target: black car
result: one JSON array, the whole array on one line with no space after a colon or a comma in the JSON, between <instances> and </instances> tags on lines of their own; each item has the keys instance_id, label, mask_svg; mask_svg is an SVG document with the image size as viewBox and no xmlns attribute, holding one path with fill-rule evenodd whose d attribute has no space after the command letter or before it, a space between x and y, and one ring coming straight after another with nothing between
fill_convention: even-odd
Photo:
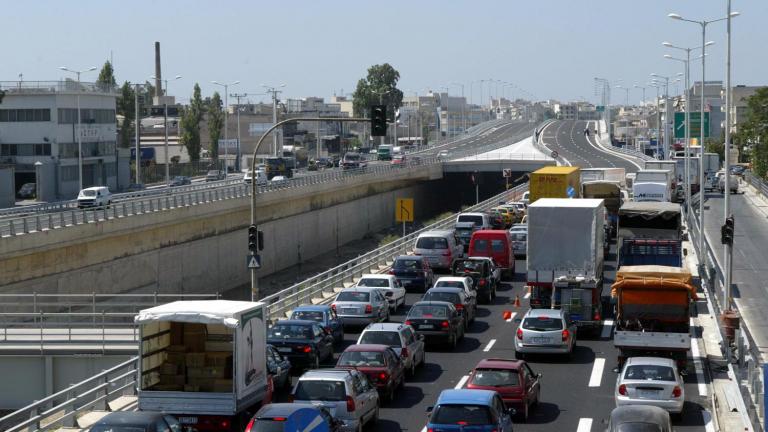
<instances>
[{"instance_id":1,"label":"black car","mask_svg":"<svg viewBox=\"0 0 768 432\"><path fill-rule=\"evenodd\" d=\"M606 432L641 431L673 432L669 413L665 410L656 406L636 405L616 407L611 413L610 418Z\"/></svg>"},{"instance_id":2,"label":"black car","mask_svg":"<svg viewBox=\"0 0 768 432\"><path fill-rule=\"evenodd\" d=\"M90 427L89 432L152 432L161 431L180 432L184 429L173 416L157 412L137 411L126 411L122 412L115 412L109 413Z\"/></svg>"},{"instance_id":3,"label":"black car","mask_svg":"<svg viewBox=\"0 0 768 432\"><path fill-rule=\"evenodd\" d=\"M185 176L176 176L169 182L169 186L175 187L176 186L189 185L191 184L191 180L189 177Z\"/></svg>"},{"instance_id":4,"label":"black car","mask_svg":"<svg viewBox=\"0 0 768 432\"><path fill-rule=\"evenodd\" d=\"M275 390L276 389L283 389L289 386L291 382L290 380L291 362L280 353L271 345L266 345L267 368L268 372L272 377Z\"/></svg>"},{"instance_id":5,"label":"black car","mask_svg":"<svg viewBox=\"0 0 768 432\"><path fill-rule=\"evenodd\" d=\"M275 403L265 405L255 414L246 427L245 432L290 432L285 427L289 417L301 410L308 410L315 411L326 425L323 429L332 432L337 432L341 429L342 425L341 421L334 419L328 409L322 406L305 403ZM317 430L322 429L317 425L313 429Z\"/></svg>"},{"instance_id":6,"label":"black car","mask_svg":"<svg viewBox=\"0 0 768 432\"><path fill-rule=\"evenodd\" d=\"M453 276L468 276L472 278L473 282L473 287L477 292L479 298L483 299L489 304L498 286L498 281L494 269L488 259L482 258L479 259L470 257L465 259L458 259L454 261L452 270Z\"/></svg>"},{"instance_id":7,"label":"black car","mask_svg":"<svg viewBox=\"0 0 768 432\"><path fill-rule=\"evenodd\" d=\"M319 168L333 168L334 166L334 160L331 159L326 157L320 157L315 161L315 165Z\"/></svg>"},{"instance_id":8,"label":"black car","mask_svg":"<svg viewBox=\"0 0 768 432\"><path fill-rule=\"evenodd\" d=\"M318 323L313 321L295 320L281 320L273 324L267 331L267 343L273 345L279 353L288 358L293 368L318 368L321 362L333 356L334 337Z\"/></svg>"},{"instance_id":9,"label":"black car","mask_svg":"<svg viewBox=\"0 0 768 432\"><path fill-rule=\"evenodd\" d=\"M21 186L16 195L20 198L36 198L36 183L26 183Z\"/></svg>"},{"instance_id":10,"label":"black car","mask_svg":"<svg viewBox=\"0 0 768 432\"><path fill-rule=\"evenodd\" d=\"M411 287L415 287L425 293L434 283L434 273L425 257L421 256L407 255L403 255L396 258L392 265L392 270L389 272L397 278L406 290Z\"/></svg>"},{"instance_id":11,"label":"black car","mask_svg":"<svg viewBox=\"0 0 768 432\"><path fill-rule=\"evenodd\" d=\"M422 301L440 301L452 303L457 310L462 316L465 322L465 328L476 319L476 298L468 296L463 288L441 288L432 288L424 294Z\"/></svg>"},{"instance_id":12,"label":"black car","mask_svg":"<svg viewBox=\"0 0 768 432\"><path fill-rule=\"evenodd\" d=\"M453 348L464 335L465 331L464 319L452 303L441 301L419 301L412 305L405 319L405 324L409 325L415 330L418 335L422 335L427 343L446 343Z\"/></svg>"}]
</instances>

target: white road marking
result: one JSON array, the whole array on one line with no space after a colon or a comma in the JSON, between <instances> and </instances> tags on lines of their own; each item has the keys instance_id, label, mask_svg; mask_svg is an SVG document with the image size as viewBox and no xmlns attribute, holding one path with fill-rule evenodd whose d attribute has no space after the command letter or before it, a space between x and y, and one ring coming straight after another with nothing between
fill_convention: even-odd
<instances>
[{"instance_id":1,"label":"white road marking","mask_svg":"<svg viewBox=\"0 0 768 432\"><path fill-rule=\"evenodd\" d=\"M704 421L705 425L705 431L708 432L714 432L715 430L713 422L712 415L708 410L703 410L702 413L702 417Z\"/></svg>"},{"instance_id":2,"label":"white road marking","mask_svg":"<svg viewBox=\"0 0 768 432\"><path fill-rule=\"evenodd\" d=\"M420 432L427 432L427 426L425 425Z\"/></svg>"},{"instance_id":3,"label":"white road marking","mask_svg":"<svg viewBox=\"0 0 768 432\"><path fill-rule=\"evenodd\" d=\"M514 319L517 313L518 312L512 312L510 318L505 321L508 322L512 322Z\"/></svg>"},{"instance_id":4,"label":"white road marking","mask_svg":"<svg viewBox=\"0 0 768 432\"><path fill-rule=\"evenodd\" d=\"M496 342L496 339L491 339L487 345L484 349L483 351L486 352L490 351L493 346Z\"/></svg>"},{"instance_id":5,"label":"white road marking","mask_svg":"<svg viewBox=\"0 0 768 432\"><path fill-rule=\"evenodd\" d=\"M590 432L592 427L593 419L591 418L580 418L579 421L576 432Z\"/></svg>"},{"instance_id":6,"label":"white road marking","mask_svg":"<svg viewBox=\"0 0 768 432\"><path fill-rule=\"evenodd\" d=\"M461 389L469 378L469 375L464 375L459 381L454 388L455 389Z\"/></svg>"},{"instance_id":7,"label":"white road marking","mask_svg":"<svg viewBox=\"0 0 768 432\"><path fill-rule=\"evenodd\" d=\"M605 319L603 323L603 326L601 334L601 338L609 338L614 324L614 321L611 319Z\"/></svg>"},{"instance_id":8,"label":"white road marking","mask_svg":"<svg viewBox=\"0 0 768 432\"><path fill-rule=\"evenodd\" d=\"M700 353L698 345L698 338L692 337L691 340L691 355L693 359L695 369L698 391L701 396L706 397L708 394L707 386L704 380L703 367L702 368ZM690 318L690 326L693 327L695 326L693 318Z\"/></svg>"},{"instance_id":9,"label":"white road marking","mask_svg":"<svg viewBox=\"0 0 768 432\"><path fill-rule=\"evenodd\" d=\"M531 295L530 291L529 293L528 291L524 296L523 298L525 299L529 299Z\"/></svg>"},{"instance_id":10,"label":"white road marking","mask_svg":"<svg viewBox=\"0 0 768 432\"><path fill-rule=\"evenodd\" d=\"M600 387L605 364L605 358L595 358L592 372L590 378L589 382L588 387Z\"/></svg>"}]
</instances>

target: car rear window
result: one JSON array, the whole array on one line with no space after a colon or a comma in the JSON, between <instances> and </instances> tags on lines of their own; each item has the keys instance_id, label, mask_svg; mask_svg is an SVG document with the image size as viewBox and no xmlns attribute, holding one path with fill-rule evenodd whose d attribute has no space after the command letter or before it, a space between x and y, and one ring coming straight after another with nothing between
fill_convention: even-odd
<instances>
[{"instance_id":1,"label":"car rear window","mask_svg":"<svg viewBox=\"0 0 768 432\"><path fill-rule=\"evenodd\" d=\"M458 271L481 272L482 270L482 262L478 261L462 261L461 263L457 264L456 268Z\"/></svg>"},{"instance_id":2,"label":"car rear window","mask_svg":"<svg viewBox=\"0 0 768 432\"><path fill-rule=\"evenodd\" d=\"M396 347L401 347L401 341L400 336L398 332L384 331L365 331L360 339L359 344L378 344L391 346Z\"/></svg>"},{"instance_id":3,"label":"car rear window","mask_svg":"<svg viewBox=\"0 0 768 432\"><path fill-rule=\"evenodd\" d=\"M279 420L275 420L271 418L260 418L254 422L250 430L252 432L284 432L285 426L286 421L282 418Z\"/></svg>"},{"instance_id":4,"label":"car rear window","mask_svg":"<svg viewBox=\"0 0 768 432\"><path fill-rule=\"evenodd\" d=\"M370 299L370 293L366 292L352 291L344 291L339 293L335 301L365 302L368 302Z\"/></svg>"},{"instance_id":5,"label":"car rear window","mask_svg":"<svg viewBox=\"0 0 768 432\"><path fill-rule=\"evenodd\" d=\"M513 241L527 241L527 234L519 232L516 232L511 234Z\"/></svg>"},{"instance_id":6,"label":"car rear window","mask_svg":"<svg viewBox=\"0 0 768 432\"><path fill-rule=\"evenodd\" d=\"M319 311L296 311L291 315L291 319L298 320L307 320L312 321L323 322L324 318L323 312Z\"/></svg>"},{"instance_id":7,"label":"car rear window","mask_svg":"<svg viewBox=\"0 0 768 432\"><path fill-rule=\"evenodd\" d=\"M344 401L346 398L345 381L319 380L300 380L296 388L294 395L294 400L310 400L333 401Z\"/></svg>"},{"instance_id":8,"label":"car rear window","mask_svg":"<svg viewBox=\"0 0 768 432\"><path fill-rule=\"evenodd\" d=\"M487 369L477 369L472 379L472 383L481 386L520 386L519 373L517 370L509 369L495 369L489 368Z\"/></svg>"},{"instance_id":9,"label":"car rear window","mask_svg":"<svg viewBox=\"0 0 768 432\"><path fill-rule=\"evenodd\" d=\"M526 330L541 331L546 331L559 330L563 329L563 322L561 318L546 317L542 316L543 317L533 317L525 318L522 324L522 328Z\"/></svg>"},{"instance_id":10,"label":"car rear window","mask_svg":"<svg viewBox=\"0 0 768 432\"><path fill-rule=\"evenodd\" d=\"M443 301L455 304L460 302L460 298L458 294L454 293L444 292L429 292L424 295L423 300L428 301Z\"/></svg>"},{"instance_id":11,"label":"car rear window","mask_svg":"<svg viewBox=\"0 0 768 432\"><path fill-rule=\"evenodd\" d=\"M416 305L411 308L408 313L408 318L444 318L448 316L448 308L444 306Z\"/></svg>"},{"instance_id":12,"label":"car rear window","mask_svg":"<svg viewBox=\"0 0 768 432\"><path fill-rule=\"evenodd\" d=\"M484 252L488 250L488 241L485 239L476 239L473 246L473 250L477 251Z\"/></svg>"},{"instance_id":13,"label":"car rear window","mask_svg":"<svg viewBox=\"0 0 768 432\"><path fill-rule=\"evenodd\" d=\"M460 288L464 289L464 285L463 282L459 281L439 281L436 283L436 287Z\"/></svg>"},{"instance_id":14,"label":"car rear window","mask_svg":"<svg viewBox=\"0 0 768 432\"><path fill-rule=\"evenodd\" d=\"M617 426L615 429L618 432L662 432L662 427L656 424L641 422L633 422L631 423L623 423Z\"/></svg>"},{"instance_id":15,"label":"car rear window","mask_svg":"<svg viewBox=\"0 0 768 432\"><path fill-rule=\"evenodd\" d=\"M494 239L492 240L491 241L491 247L493 252L504 252L505 248L505 245L503 241L499 239Z\"/></svg>"},{"instance_id":16,"label":"car rear window","mask_svg":"<svg viewBox=\"0 0 768 432\"><path fill-rule=\"evenodd\" d=\"M491 414L488 406L474 405L440 405L435 410L431 417L430 422L436 424L456 424L464 426L471 425L487 425L492 424Z\"/></svg>"},{"instance_id":17,"label":"car rear window","mask_svg":"<svg viewBox=\"0 0 768 432\"><path fill-rule=\"evenodd\" d=\"M365 287L388 288L389 286L389 279L373 278L362 278L357 284L357 286Z\"/></svg>"},{"instance_id":18,"label":"car rear window","mask_svg":"<svg viewBox=\"0 0 768 432\"><path fill-rule=\"evenodd\" d=\"M395 262L393 267L397 269L421 269L421 263L419 260L407 259L399 259L395 261Z\"/></svg>"},{"instance_id":19,"label":"car rear window","mask_svg":"<svg viewBox=\"0 0 768 432\"><path fill-rule=\"evenodd\" d=\"M483 226L483 217L479 215L459 215L458 220L458 222L472 222L479 226Z\"/></svg>"},{"instance_id":20,"label":"car rear window","mask_svg":"<svg viewBox=\"0 0 768 432\"><path fill-rule=\"evenodd\" d=\"M423 249L448 249L448 243L446 239L442 237L422 237L417 240L416 248Z\"/></svg>"},{"instance_id":21,"label":"car rear window","mask_svg":"<svg viewBox=\"0 0 768 432\"><path fill-rule=\"evenodd\" d=\"M383 354L379 352L348 351L341 354L337 364L341 366L349 366L362 367L366 366L371 367L381 367L385 366L385 362Z\"/></svg>"},{"instance_id":22,"label":"car rear window","mask_svg":"<svg viewBox=\"0 0 768 432\"><path fill-rule=\"evenodd\" d=\"M667 366L657 365L631 365L627 367L623 379L640 380L672 381L676 381L676 380L673 368Z\"/></svg>"},{"instance_id":23,"label":"car rear window","mask_svg":"<svg viewBox=\"0 0 768 432\"><path fill-rule=\"evenodd\" d=\"M281 338L286 339L291 338L308 339L312 339L312 328L308 325L297 325L277 324L269 328L268 333L268 337L273 338Z\"/></svg>"}]
</instances>

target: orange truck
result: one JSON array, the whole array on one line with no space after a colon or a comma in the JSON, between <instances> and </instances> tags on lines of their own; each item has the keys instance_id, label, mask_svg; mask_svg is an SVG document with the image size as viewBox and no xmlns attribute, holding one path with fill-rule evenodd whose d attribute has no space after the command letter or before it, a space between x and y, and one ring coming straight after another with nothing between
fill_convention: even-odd
<instances>
[{"instance_id":1,"label":"orange truck","mask_svg":"<svg viewBox=\"0 0 768 432\"><path fill-rule=\"evenodd\" d=\"M634 356L657 356L671 358L677 361L680 367L684 369L688 351L691 345L690 326L690 303L696 299L696 289L692 282L691 274L688 270L678 267L652 265L620 267L616 274L616 278L611 290L611 295L616 307L616 330L614 334L614 344L619 352L619 365L627 358Z\"/></svg>"},{"instance_id":2,"label":"orange truck","mask_svg":"<svg viewBox=\"0 0 768 432\"><path fill-rule=\"evenodd\" d=\"M579 167L562 166L548 166L535 171L530 174L530 204L541 198L581 198L580 171Z\"/></svg>"}]
</instances>

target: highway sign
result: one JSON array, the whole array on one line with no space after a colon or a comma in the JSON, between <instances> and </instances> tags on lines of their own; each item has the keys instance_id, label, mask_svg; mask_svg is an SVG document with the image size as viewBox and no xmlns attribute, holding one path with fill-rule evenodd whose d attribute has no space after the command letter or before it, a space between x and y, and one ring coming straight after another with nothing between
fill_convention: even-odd
<instances>
[{"instance_id":1,"label":"highway sign","mask_svg":"<svg viewBox=\"0 0 768 432\"><path fill-rule=\"evenodd\" d=\"M510 169L503 169L502 171L504 179L505 178L511 178L512 176L512 170Z\"/></svg>"},{"instance_id":2,"label":"highway sign","mask_svg":"<svg viewBox=\"0 0 768 432\"><path fill-rule=\"evenodd\" d=\"M675 138L685 138L685 112L675 112L674 119L674 134ZM691 129L690 134L691 138L700 137L701 131L701 112L691 112L690 115ZM704 131L705 137L709 137L710 127L710 112L704 112Z\"/></svg>"},{"instance_id":3,"label":"highway sign","mask_svg":"<svg viewBox=\"0 0 768 432\"><path fill-rule=\"evenodd\" d=\"M414 200L411 198L398 198L396 201L396 207L395 211L396 215L396 222L414 222Z\"/></svg>"},{"instance_id":4,"label":"highway sign","mask_svg":"<svg viewBox=\"0 0 768 432\"><path fill-rule=\"evenodd\" d=\"M318 410L311 408L302 408L297 410L286 419L283 430L287 432L328 432L329 430L328 425Z\"/></svg>"},{"instance_id":5,"label":"highway sign","mask_svg":"<svg viewBox=\"0 0 768 432\"><path fill-rule=\"evenodd\" d=\"M229 151L233 151L237 150L237 139L229 139L227 140L223 139L219 139L218 144L218 148L220 153L225 151L225 149Z\"/></svg>"},{"instance_id":6,"label":"highway sign","mask_svg":"<svg viewBox=\"0 0 768 432\"><path fill-rule=\"evenodd\" d=\"M605 106L601 106L599 105L597 106L596 107L596 112L604 112L605 110Z\"/></svg>"},{"instance_id":7,"label":"highway sign","mask_svg":"<svg viewBox=\"0 0 768 432\"><path fill-rule=\"evenodd\" d=\"M261 268L260 255L247 255L247 267L250 269L259 269Z\"/></svg>"},{"instance_id":8,"label":"highway sign","mask_svg":"<svg viewBox=\"0 0 768 432\"><path fill-rule=\"evenodd\" d=\"M557 159L559 155L558 152L553 150L551 153L551 157L554 159Z\"/></svg>"},{"instance_id":9,"label":"highway sign","mask_svg":"<svg viewBox=\"0 0 768 432\"><path fill-rule=\"evenodd\" d=\"M576 193L575 189L571 186L568 186L567 190L566 191L568 197L570 198L574 198L576 194Z\"/></svg>"}]
</instances>

